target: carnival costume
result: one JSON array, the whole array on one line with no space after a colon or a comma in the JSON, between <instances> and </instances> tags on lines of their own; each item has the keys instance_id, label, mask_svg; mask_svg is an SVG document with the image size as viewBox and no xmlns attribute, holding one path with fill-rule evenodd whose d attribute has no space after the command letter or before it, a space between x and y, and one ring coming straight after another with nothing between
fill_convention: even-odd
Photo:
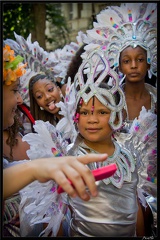
<instances>
[{"instance_id":1,"label":"carnival costume","mask_svg":"<svg viewBox=\"0 0 160 240\"><path fill-rule=\"evenodd\" d=\"M49 222L48 226L39 236L46 236L51 230L52 236L56 236L62 219L65 211L65 204L70 204L75 215L72 215L70 236L117 236L117 232L119 236L135 236L138 205L137 207L137 195L136 195L138 180L138 174L137 169L141 164L141 159L132 156L130 152L115 142L115 151L112 157L109 157L102 165L107 165L115 161L118 167L114 176L97 183L99 192L99 196L95 198L91 198L90 202L83 202L78 198L69 198L69 203L65 193L58 195L56 191L58 185L53 181L43 184L36 181L30 184L20 191L22 200L20 209L22 220L26 213L31 217L27 224L31 226L41 222ZM119 85L118 75L114 70L110 68L110 63L102 51L93 51L81 65L75 79L74 84L68 87L69 92L76 96L72 99L67 100L72 103L72 107L68 110L64 102L58 103L57 105L61 104L64 108L65 115L63 121L70 123L70 119L77 123L79 115L76 112L77 105L82 100L87 103L95 95L105 106L111 110L111 114L109 122L112 129L118 130L121 126L123 122L122 115L122 110L124 106L124 95ZM66 145L61 133L47 122L40 121L36 121L34 126L36 133L27 134L23 139L29 143L31 147L27 152L30 159L41 157L59 156L69 154L86 154L87 146L83 145L83 140L77 135L74 146L73 144L70 149ZM99 87L103 80L106 81L107 76L111 77L114 84L111 88L107 90ZM100 167L101 164L94 164L87 165L92 169ZM114 96L117 92L121 99L116 104ZM60 135L60 144L55 144L55 136ZM117 113L119 117L119 124L114 124L116 114ZM63 132L69 132L65 128L65 124L63 124ZM87 83L83 77L84 71L87 78ZM151 140L150 135L147 140L148 144ZM72 123L71 128L76 127ZM25 228L25 223L21 222ZM155 125L152 129L155 130ZM90 91L88 94L88 87ZM103 96L107 96L107 99ZM91 149L89 151L95 151ZM36 192L37 194L32 194Z\"/></svg>"},{"instance_id":2,"label":"carnival costume","mask_svg":"<svg viewBox=\"0 0 160 240\"><path fill-rule=\"evenodd\" d=\"M156 75L157 71L157 63L156 22L155 18L156 8L156 4L139 3L121 4L121 7L112 6L97 16L97 23L93 23L95 28L87 31L88 36L84 36L85 41L88 45L85 48L86 52L83 54L85 60L82 64L75 78L74 85L67 87L72 94L67 96L76 96L65 102L58 103L57 106L61 106L62 114L65 114L64 118L60 120L57 132L61 130L61 121L63 120L62 136L68 135L72 131L68 131L69 126L75 130L72 120L77 122L79 117L77 113L75 114L77 102L82 98L84 102L95 96L106 106L111 110L110 126L116 131L121 128L122 122L122 115L121 111L125 104L124 97L122 90L119 86L118 76L115 71L119 63L119 55L124 46L126 47L131 45L135 47L138 45L144 48L147 52L147 59L149 64L151 64L151 73ZM141 190L148 194L154 191L156 186L156 182L152 184L152 178L156 181L157 165L157 150L155 146L156 138L156 114L147 111L143 107L140 117L132 122L130 139L125 142L126 148L130 150L132 154L121 145L121 151L115 141L115 152L112 158L104 162L105 165L112 160L117 162L119 168L115 175L117 182L111 178L98 182L98 189L101 185L103 190L99 189L99 197L92 199L87 203L83 201L83 206L87 207L83 213L82 201L78 198L69 200L74 212L76 213L71 222L71 235L74 236L105 236L116 236L118 231L118 236L135 236L135 231L137 208L136 195L138 180L138 175L144 175ZM27 213L31 216L28 223L31 226L36 223L44 222L44 216L46 216L45 221L52 222L47 227L39 236L46 236L52 230L52 236L56 236L61 220L65 210L65 204L67 200L65 194L57 195L56 189L57 185L52 180L45 184L45 185L35 182L21 190L22 203L22 217ZM55 146L53 138L48 145L47 137L44 145L42 131L42 124L45 131L46 136L52 136L55 129L50 129L49 124L36 121L35 124L37 134L33 135L28 134L24 139L32 145L29 154L30 159L39 156L38 149L43 156L53 156L52 148L57 150L57 154L64 154ZM69 147L69 153L80 154L86 154L87 146L84 145L82 140L77 136L74 146ZM111 90L104 90L98 86L108 74L112 85ZM120 96L120 101L117 108L115 102L114 95L117 90ZM105 194L108 201L107 208L103 209L104 198ZM120 120L118 125L113 124L117 113ZM144 195L140 192L139 197L145 206ZM156 208L155 197L149 204ZM100 165L93 164L88 167L97 169ZM83 77L83 69L87 76L87 83ZM132 196L123 197L120 193L125 195L129 192ZM156 211L154 211L155 216L154 221L154 226L156 226ZM145 125L147 119L153 125ZM28 198L29 203L27 206L23 205ZM93 52L97 48L104 52ZM104 94L109 98L108 102L102 95ZM86 92L88 85L90 88L90 93ZM97 209L93 203L94 201L98 203ZM34 191L39 193L39 196L33 194ZM119 24L120 19L120 25L116 24L115 18ZM96 217L101 213L101 218ZM127 214L132 217L127 219ZM65 123L69 123L65 129ZM104 20L105 16L108 27ZM135 10L128 8L132 6ZM115 159L119 153L118 160ZM121 198L121 201L114 201ZM72 106L68 110L67 106ZM114 213L117 220L115 222ZM87 53L92 52L90 56ZM102 196L103 202L100 201ZM109 16L107 23L107 15ZM120 10L123 9L123 14ZM142 117L145 113L145 118ZM114 199L112 197L114 192ZM54 147L51 147L52 143ZM92 152L93 150L88 148Z\"/></svg>"},{"instance_id":3,"label":"carnival costume","mask_svg":"<svg viewBox=\"0 0 160 240\"><path fill-rule=\"evenodd\" d=\"M86 53L95 49L100 49L106 53L109 59L111 65L114 69L119 66L119 58L120 54L126 47L131 46L134 48L138 46L142 47L143 49L147 51L147 62L151 65L150 68L151 74L157 75L157 3L123 3L119 6L109 6L104 10L103 10L96 16L97 22L93 23L94 28L86 31L87 35L82 36L83 40L87 45L85 47Z\"/></svg>"},{"instance_id":4,"label":"carnival costume","mask_svg":"<svg viewBox=\"0 0 160 240\"><path fill-rule=\"evenodd\" d=\"M87 44L84 48L86 51L80 56L84 59L86 58L87 54L95 49L101 49L108 57L111 65L119 74L120 79L119 83L123 90L125 85L126 84L121 85L126 76L122 76L118 69L120 53L129 46L135 48L139 46L147 51L147 62L150 66L148 72L148 76L150 79L153 73L157 78L157 3L123 3L118 6L109 6L104 10L101 11L96 17L97 21L93 23L93 29L87 30L87 34L82 34L83 42ZM156 167L153 166L153 171L149 179L147 176L146 171L139 173L138 195L143 206L146 207L146 201L150 207L153 214L153 227L157 227L156 219L157 213L157 183L157 176ZM126 147L128 146L128 142L131 138L130 133L132 132L131 128L133 121L128 118L127 103L124 107L127 113L127 117L124 122L123 127L119 132L115 134L116 139ZM149 150L154 154L150 154L150 160L154 166L157 166L157 140L155 137L154 142L151 146L144 145L142 140L139 144L142 160L145 164L147 155L141 153ZM145 83L145 87L151 97L151 108L150 110L153 114L156 113L157 93L157 89L149 84ZM143 114L150 114L144 111L142 109ZM138 147L136 143L135 148ZM144 117L142 121L145 121ZM111 80L110 83L112 85Z\"/></svg>"},{"instance_id":5,"label":"carnival costume","mask_svg":"<svg viewBox=\"0 0 160 240\"><path fill-rule=\"evenodd\" d=\"M136 170L132 172L131 168L132 164L131 163L129 170L132 177L129 181L129 185L125 181L123 182L123 176L118 174L120 181L115 183L116 175L104 181L98 181L99 193L99 198L93 199L90 202L82 204L82 201L78 199L73 199L69 198L69 204L71 205L73 212L73 218L71 222L71 236L116 236L117 232L119 236L134 236L133 231L134 233L136 210L135 199L138 180L138 171L142 173L142 171L151 175L156 173L155 159L150 160L151 155L153 158L153 153L150 152L155 145L156 133L157 135L156 126L156 115L149 112L142 111L142 116L144 112L146 114L144 118L142 117L133 123L132 138L133 142L129 141L125 146L130 150L134 157L133 164L136 160ZM117 90L121 94L120 87L116 85L118 82L117 78L112 74L112 70L108 73L112 78L113 86L111 87L115 90L107 90L99 91L97 86L105 77L102 72L99 78L94 82L94 78L96 74L96 70L101 69L103 64L99 62L88 60L89 70L87 69L88 74L87 78L87 82L85 82L82 73L83 68L87 65L87 61L84 61L79 70L75 79L75 85L79 85L79 90L77 94L77 102L81 97L85 103L94 95L106 106L111 110L111 119L112 117L112 111L115 113L120 105L112 102L112 96L109 97L109 92L112 92L113 97ZM101 164L103 165L115 162L120 169L126 167L123 156L128 157L131 162L132 156L126 154L127 150L121 145L115 142L115 153L104 162ZM88 152L94 152L94 150L85 145L82 139L77 138L77 141L68 153L71 154L85 154ZM142 159L137 155L143 153L139 150L140 144L146 144L148 151L145 157L150 153L150 157L146 158L145 162L142 163ZM114 130L118 130L117 126L113 126L114 118L109 121L110 125ZM118 204L115 200L115 189L113 185L117 187L122 186L116 192L118 200ZM128 190L132 198L129 201L129 195L126 197L121 199L121 196L125 195ZM124 96L120 94L121 103L124 107ZM130 224L125 214L129 213L130 210ZM85 92L88 87L92 90L87 94ZM146 118L148 123L150 118L152 125L146 124ZM101 96L106 96L109 100L108 102ZM105 55L103 52L103 60L105 63ZM105 190L104 186L105 184L109 184ZM139 145L135 140L140 140ZM154 157L156 157L156 151L154 151ZM134 147L138 152L133 151ZM150 174L146 169L151 170ZM123 183L124 184L120 185L121 179ZM114 110L113 106L118 106ZM137 127L135 132L133 127ZM93 168L97 168L96 163ZM124 225L126 229L126 234L124 230ZM124 198L127 202L123 203ZM91 168L94 164L90 164ZM134 190L131 194L131 189ZM151 143L152 147L148 145ZM114 216L114 209L116 213ZM103 206L103 200L104 202L104 209ZM88 57L92 55L92 52ZM104 199L106 193L106 199ZM133 208L135 212L132 212Z\"/></svg>"}]
</instances>

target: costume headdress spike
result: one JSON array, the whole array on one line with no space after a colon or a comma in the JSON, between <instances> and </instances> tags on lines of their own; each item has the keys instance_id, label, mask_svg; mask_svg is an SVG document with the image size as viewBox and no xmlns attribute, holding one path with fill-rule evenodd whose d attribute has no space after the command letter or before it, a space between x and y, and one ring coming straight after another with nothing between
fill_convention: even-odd
<instances>
[{"instance_id":1,"label":"costume headdress spike","mask_svg":"<svg viewBox=\"0 0 160 240\"><path fill-rule=\"evenodd\" d=\"M82 99L84 103L88 104L87 103L91 98L95 96L102 104L111 110L111 115L109 121L109 123L113 130L119 129L122 125L122 110L124 106L124 95L119 85L119 81L118 74L114 70L110 68L110 64L107 58L104 53L100 50L95 50L89 54L87 58L81 65L74 79L74 86L76 94L77 99L76 100L76 107ZM113 86L108 89L102 88L101 83L108 83L108 77L112 78ZM120 99L117 104L115 98L117 91ZM115 121L117 114L119 118L119 122L116 126ZM76 120L77 122L77 117Z\"/></svg>"},{"instance_id":2,"label":"costume headdress spike","mask_svg":"<svg viewBox=\"0 0 160 240\"><path fill-rule=\"evenodd\" d=\"M143 48L147 51L147 61L150 65L150 69L151 73L157 76L157 3L123 3L119 6L111 6L106 9L101 11L97 16L97 22L94 23L94 28L87 31L87 37L85 37L85 43L89 44L85 48L87 52L88 50L99 48L106 52L109 57L109 60L112 66L116 68L119 64L119 56L122 50L129 46L135 47L139 46Z\"/></svg>"}]
</instances>

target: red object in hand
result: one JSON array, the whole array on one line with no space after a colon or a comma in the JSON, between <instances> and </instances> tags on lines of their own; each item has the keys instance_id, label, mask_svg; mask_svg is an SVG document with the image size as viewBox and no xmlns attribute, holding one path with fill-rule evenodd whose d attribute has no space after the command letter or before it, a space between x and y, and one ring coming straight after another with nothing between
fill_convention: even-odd
<instances>
[{"instance_id":1,"label":"red object in hand","mask_svg":"<svg viewBox=\"0 0 160 240\"><path fill-rule=\"evenodd\" d=\"M92 170L92 174L94 175L96 181L102 180L106 178L110 177L115 173L117 169L117 166L114 162L113 164L107 165L107 166ZM57 190L57 191L59 194L63 192L64 192L63 188L59 186ZM70 184L73 186L72 182L69 179Z\"/></svg>"}]
</instances>

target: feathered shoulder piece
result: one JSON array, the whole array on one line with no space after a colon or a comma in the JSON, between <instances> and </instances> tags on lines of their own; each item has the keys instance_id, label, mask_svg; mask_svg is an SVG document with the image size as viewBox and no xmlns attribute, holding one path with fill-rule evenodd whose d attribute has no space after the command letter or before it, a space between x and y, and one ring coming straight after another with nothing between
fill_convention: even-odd
<instances>
[{"instance_id":1,"label":"feathered shoulder piece","mask_svg":"<svg viewBox=\"0 0 160 240\"><path fill-rule=\"evenodd\" d=\"M43 225L44 222L48 226L45 228L38 228L38 232L35 234L40 237L47 237L51 232L51 236L56 236L60 226L63 217L66 211L66 204L64 204L65 199L65 194L57 194L57 183L51 179L49 182L43 183L36 181L33 182L24 188L20 191L21 199L19 210L20 214L21 236L25 237L30 236L34 229L39 224ZM27 152L30 160L39 158L43 158L62 156L67 155L67 151L66 151L68 144L62 137L60 133L56 129L53 125L48 122L44 122L38 119L33 126L36 133L31 133L27 134L23 137L23 141L27 141L31 147Z\"/></svg>"},{"instance_id":2,"label":"feathered shoulder piece","mask_svg":"<svg viewBox=\"0 0 160 240\"><path fill-rule=\"evenodd\" d=\"M24 136L22 140L28 142L29 146L30 144L30 148L31 149L27 150L27 154L30 159L35 159L44 157L63 156L67 155L66 148L68 144L62 136L62 135L53 125L48 122L44 122L41 120L37 120L33 126L36 133L29 133Z\"/></svg>"},{"instance_id":3,"label":"feathered shoulder piece","mask_svg":"<svg viewBox=\"0 0 160 240\"><path fill-rule=\"evenodd\" d=\"M147 111L144 106L142 109L138 118L135 118L133 122L129 131L129 134L125 133L119 133L115 138L134 154L137 160L137 164L139 176L139 187L141 188L149 194L153 194L155 197L155 193L152 192L155 191L157 182L157 115L152 112L149 110Z\"/></svg>"},{"instance_id":4,"label":"feathered shoulder piece","mask_svg":"<svg viewBox=\"0 0 160 240\"><path fill-rule=\"evenodd\" d=\"M150 71L155 75L157 75L157 3L123 3L119 6L109 6L104 10L103 10L96 16L98 21L93 23L93 29L87 31L87 38L84 39L85 43L89 44L86 48L87 51L97 48L101 48L103 51L108 52L110 61L113 67L117 67L119 64L119 55L122 50L128 46L137 47L135 46L140 46L147 51L147 61L151 66Z\"/></svg>"}]
</instances>

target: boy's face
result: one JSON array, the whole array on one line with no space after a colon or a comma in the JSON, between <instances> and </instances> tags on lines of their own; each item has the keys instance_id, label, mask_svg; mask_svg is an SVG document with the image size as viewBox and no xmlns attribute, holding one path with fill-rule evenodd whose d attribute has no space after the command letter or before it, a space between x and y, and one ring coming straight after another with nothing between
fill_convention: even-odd
<instances>
[{"instance_id":1,"label":"boy's face","mask_svg":"<svg viewBox=\"0 0 160 240\"><path fill-rule=\"evenodd\" d=\"M120 60L119 69L126 77L125 80L127 81L134 82L145 81L145 78L147 71L150 67L150 66L147 62L147 52L142 48L138 46L135 48L133 48L129 46L121 52L120 56Z\"/></svg>"},{"instance_id":2,"label":"boy's face","mask_svg":"<svg viewBox=\"0 0 160 240\"><path fill-rule=\"evenodd\" d=\"M94 110L92 113L93 99L92 97L86 105L83 101L83 103L80 109L80 113L79 120L77 126L80 133L83 137L84 138L84 142L90 146L91 146L92 143L106 143L106 141L111 140L111 136L113 131L108 123L110 116L111 111L106 107L95 97L94 98Z\"/></svg>"}]
</instances>

